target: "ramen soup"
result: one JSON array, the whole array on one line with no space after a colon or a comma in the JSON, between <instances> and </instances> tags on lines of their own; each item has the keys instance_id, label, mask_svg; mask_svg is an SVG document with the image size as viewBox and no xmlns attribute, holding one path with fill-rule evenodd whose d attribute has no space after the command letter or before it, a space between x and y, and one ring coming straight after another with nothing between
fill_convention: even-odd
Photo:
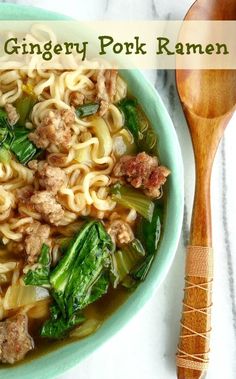
<instances>
[{"instance_id":1,"label":"ramen soup","mask_svg":"<svg viewBox=\"0 0 236 379\"><path fill-rule=\"evenodd\" d=\"M127 86L116 70L89 70L83 69L65 71L33 70L28 74L22 70L6 70L0 72L0 288L0 362L13 364L36 351L46 351L49 345L55 346L55 341L67 341L72 338L81 338L94 332L110 312L123 301L125 295L145 279L155 254L160 236L162 217L161 197L165 181L170 172L167 168L161 165L157 157L156 137L136 99L127 95Z\"/></svg>"}]
</instances>

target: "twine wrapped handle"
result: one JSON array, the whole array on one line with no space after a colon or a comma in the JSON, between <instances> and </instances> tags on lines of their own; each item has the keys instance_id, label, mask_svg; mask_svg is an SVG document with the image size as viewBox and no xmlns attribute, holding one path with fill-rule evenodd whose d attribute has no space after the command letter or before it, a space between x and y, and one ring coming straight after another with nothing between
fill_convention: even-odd
<instances>
[{"instance_id":1,"label":"twine wrapped handle","mask_svg":"<svg viewBox=\"0 0 236 379\"><path fill-rule=\"evenodd\" d=\"M207 369L209 358L209 336L211 329L211 310L212 302L211 298L213 275L213 251L211 247L192 246L188 246L187 251L185 286L184 291L183 307L181 323L181 328L179 344L177 350L176 363L179 368L184 368L203 372ZM198 372L192 379L199 377Z\"/></svg>"}]
</instances>

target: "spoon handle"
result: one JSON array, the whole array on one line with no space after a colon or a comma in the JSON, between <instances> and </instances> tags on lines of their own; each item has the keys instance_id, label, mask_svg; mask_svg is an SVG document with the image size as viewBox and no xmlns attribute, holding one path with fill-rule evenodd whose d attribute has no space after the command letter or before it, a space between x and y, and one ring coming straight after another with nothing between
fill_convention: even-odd
<instances>
[{"instance_id":1,"label":"spoon handle","mask_svg":"<svg viewBox=\"0 0 236 379\"><path fill-rule=\"evenodd\" d=\"M212 266L213 258L212 253L212 249L208 247L194 246L189 246L187 251L185 286L185 293L183 303L180 338L177 355L178 379L197 379L201 378L207 368L208 362L210 325L211 323L211 304L212 306L211 296L213 271Z\"/></svg>"},{"instance_id":2,"label":"spoon handle","mask_svg":"<svg viewBox=\"0 0 236 379\"><path fill-rule=\"evenodd\" d=\"M211 306L212 304L211 295L213 275L213 259L212 242L211 219L210 192L210 182L212 166L219 139L217 134L217 138L207 139L212 142L207 145L203 134L199 137L199 132L205 129L209 132L209 125L201 124L201 129L195 127L191 134L194 148L196 169L196 184L191 226L190 241L190 245L187 249L186 267L185 274L185 289L181 325L180 338L177 353L177 371L178 379L201 379L207 368L208 363L209 341L211 326ZM194 135L198 132L197 139Z\"/></svg>"}]
</instances>

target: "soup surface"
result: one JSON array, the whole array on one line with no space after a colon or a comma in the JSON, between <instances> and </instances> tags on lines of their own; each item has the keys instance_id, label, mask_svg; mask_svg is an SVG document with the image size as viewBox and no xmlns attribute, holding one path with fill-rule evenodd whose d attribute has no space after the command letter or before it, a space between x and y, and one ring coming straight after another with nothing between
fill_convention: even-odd
<instances>
[{"instance_id":1,"label":"soup surface","mask_svg":"<svg viewBox=\"0 0 236 379\"><path fill-rule=\"evenodd\" d=\"M157 139L136 99L127 94L127 86L116 70L90 70L83 68L76 70L61 71L57 70L10 70L0 71L0 291L0 359L2 363L13 364L27 357L34 357L36 353L43 352L75 338L83 338L97 330L105 318L125 300L128 295L147 275L158 247L161 231L163 208L162 202L163 186L170 172L166 167L161 165L157 156Z\"/></svg>"}]
</instances>

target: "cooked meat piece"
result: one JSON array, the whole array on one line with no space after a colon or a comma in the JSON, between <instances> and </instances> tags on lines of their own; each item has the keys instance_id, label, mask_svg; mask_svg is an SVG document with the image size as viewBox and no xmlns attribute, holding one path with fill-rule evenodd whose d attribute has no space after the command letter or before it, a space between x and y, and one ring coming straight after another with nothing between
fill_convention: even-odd
<instances>
[{"instance_id":1,"label":"cooked meat piece","mask_svg":"<svg viewBox=\"0 0 236 379\"><path fill-rule=\"evenodd\" d=\"M75 120L75 116L74 111L70 110L50 110L48 114L44 117L40 125L34 131L29 134L29 139L39 148L48 148L50 144L55 144L59 149L63 151L67 151L70 145L71 137L71 128Z\"/></svg>"},{"instance_id":2,"label":"cooked meat piece","mask_svg":"<svg viewBox=\"0 0 236 379\"><path fill-rule=\"evenodd\" d=\"M7 112L9 124L12 126L16 124L16 123L19 119L19 114L17 112L15 107L11 104L6 104L5 107L6 112Z\"/></svg>"},{"instance_id":3,"label":"cooked meat piece","mask_svg":"<svg viewBox=\"0 0 236 379\"><path fill-rule=\"evenodd\" d=\"M112 70L108 69L110 70L99 70L97 77L97 91L98 93L97 98L100 102L100 108L99 113L102 117L105 114L108 108L109 103L113 101L116 92L117 76L117 70Z\"/></svg>"},{"instance_id":4,"label":"cooked meat piece","mask_svg":"<svg viewBox=\"0 0 236 379\"><path fill-rule=\"evenodd\" d=\"M74 91L76 92L72 92L70 96L70 102L71 106L76 107L77 107L83 104L84 102L85 96L79 92L78 92Z\"/></svg>"},{"instance_id":5,"label":"cooked meat piece","mask_svg":"<svg viewBox=\"0 0 236 379\"><path fill-rule=\"evenodd\" d=\"M37 262L39 254L40 254L42 246L45 242L49 247L51 245L51 241L49 237L50 233L50 229L49 225L43 225L38 222L39 221L35 221L32 223L27 225L24 229L24 233L26 234L25 243L25 247L27 255L27 259L29 264L33 264Z\"/></svg>"},{"instance_id":6,"label":"cooked meat piece","mask_svg":"<svg viewBox=\"0 0 236 379\"><path fill-rule=\"evenodd\" d=\"M67 183L67 178L65 173L61 168L57 167L50 166L46 161L42 161L38 162L37 160L33 160L29 162L28 166L35 171L35 177L38 178L40 187L49 191L55 194L56 194L63 185Z\"/></svg>"},{"instance_id":7,"label":"cooked meat piece","mask_svg":"<svg viewBox=\"0 0 236 379\"><path fill-rule=\"evenodd\" d=\"M152 157L143 152L135 156L125 156L121 157L120 161L115 165L113 172L116 177L124 176L127 182L129 182L133 187L138 188L143 188L148 196L154 197L158 197L160 194L160 187L165 183L166 179L170 172L166 167L162 166L158 166L158 161L156 157Z\"/></svg>"},{"instance_id":8,"label":"cooked meat piece","mask_svg":"<svg viewBox=\"0 0 236 379\"><path fill-rule=\"evenodd\" d=\"M34 192L34 188L33 187L29 185L16 190L16 196L17 200L21 203L28 203L30 199Z\"/></svg>"},{"instance_id":9,"label":"cooked meat piece","mask_svg":"<svg viewBox=\"0 0 236 379\"><path fill-rule=\"evenodd\" d=\"M67 156L65 154L57 153L50 153L47 158L48 161L51 166L56 167L66 167L67 165Z\"/></svg>"},{"instance_id":10,"label":"cooked meat piece","mask_svg":"<svg viewBox=\"0 0 236 379\"><path fill-rule=\"evenodd\" d=\"M54 196L51 192L45 191L38 191L31 197L30 201L36 211L39 212L44 220L52 224L59 225L61 220L62 219L64 215L64 211L62 207L56 200Z\"/></svg>"},{"instance_id":11,"label":"cooked meat piece","mask_svg":"<svg viewBox=\"0 0 236 379\"><path fill-rule=\"evenodd\" d=\"M0 360L4 363L8 363L12 364L24 358L28 351L32 350L34 346L33 340L28 333L28 320L26 315L22 314L18 314L13 317L8 319L5 321L0 322Z\"/></svg>"},{"instance_id":12,"label":"cooked meat piece","mask_svg":"<svg viewBox=\"0 0 236 379\"><path fill-rule=\"evenodd\" d=\"M146 181L144 187L145 187L145 191L144 191L147 195L151 197L156 198L160 196L160 188L166 181L167 177L170 173L170 170L164 166L157 166L151 173L149 177Z\"/></svg>"},{"instance_id":13,"label":"cooked meat piece","mask_svg":"<svg viewBox=\"0 0 236 379\"><path fill-rule=\"evenodd\" d=\"M138 188L142 186L144 180L148 178L151 172L154 168L158 166L158 161L156 157L152 157L144 152L139 154L136 156L125 156L121 157L119 161L115 166L113 171L115 176L127 176L127 180L135 187Z\"/></svg>"},{"instance_id":14,"label":"cooked meat piece","mask_svg":"<svg viewBox=\"0 0 236 379\"><path fill-rule=\"evenodd\" d=\"M108 224L107 229L107 231L110 235L113 241L117 246L121 246L122 244L126 244L130 242L134 239L134 235L131 228L128 223L127 223L120 219L116 219Z\"/></svg>"}]
</instances>

